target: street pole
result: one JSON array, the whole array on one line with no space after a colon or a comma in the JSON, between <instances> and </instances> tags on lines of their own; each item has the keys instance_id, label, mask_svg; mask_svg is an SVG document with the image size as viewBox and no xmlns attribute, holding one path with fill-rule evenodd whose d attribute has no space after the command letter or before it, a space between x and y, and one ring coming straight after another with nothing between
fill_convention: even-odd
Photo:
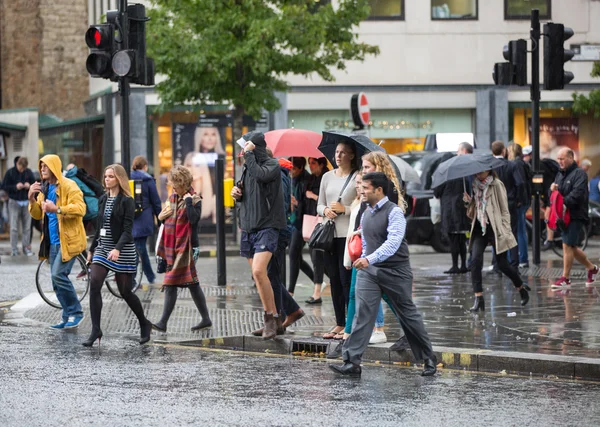
<instances>
[{"instance_id":1,"label":"street pole","mask_svg":"<svg viewBox=\"0 0 600 427\"><path fill-rule=\"evenodd\" d=\"M131 167L130 150L130 116L129 105L130 85L127 77L119 77L119 90L121 98L121 110L120 114L121 124L121 151L122 155L121 162L128 174ZM129 48L128 38L129 30L129 26L127 10L127 0L120 0L118 8L119 16L121 44L120 49L125 50Z\"/></svg>"},{"instance_id":2,"label":"street pole","mask_svg":"<svg viewBox=\"0 0 600 427\"><path fill-rule=\"evenodd\" d=\"M217 282L218 286L226 286L226 265L225 222L224 189L224 181L225 161L222 155L215 161L216 205L216 223L217 245Z\"/></svg>"},{"instance_id":3,"label":"street pole","mask_svg":"<svg viewBox=\"0 0 600 427\"><path fill-rule=\"evenodd\" d=\"M531 62L532 66L531 89L532 129L531 134L532 156L532 165L534 173L537 173L540 169L539 124L540 85L539 80L540 21L538 9L532 9L531 14L531 24L532 56ZM532 236L533 264L540 265L541 233L540 206L540 194L536 191L533 196L532 214L533 222L533 231Z\"/></svg>"}]
</instances>

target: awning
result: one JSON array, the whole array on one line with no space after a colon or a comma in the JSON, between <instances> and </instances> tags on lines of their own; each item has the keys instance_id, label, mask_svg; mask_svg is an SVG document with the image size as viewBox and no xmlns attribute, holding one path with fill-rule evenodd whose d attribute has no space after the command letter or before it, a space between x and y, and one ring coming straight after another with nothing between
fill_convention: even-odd
<instances>
[{"instance_id":1,"label":"awning","mask_svg":"<svg viewBox=\"0 0 600 427\"><path fill-rule=\"evenodd\" d=\"M96 116L92 116L73 119L60 122L48 123L40 124L39 129L39 137L58 134L72 130L79 129L91 128L104 123L104 115L98 115Z\"/></svg>"},{"instance_id":2,"label":"awning","mask_svg":"<svg viewBox=\"0 0 600 427\"><path fill-rule=\"evenodd\" d=\"M5 135L10 135L11 133L24 134L27 132L27 126L17 125L9 123L4 122L0 122L0 133L7 134Z\"/></svg>"}]
</instances>

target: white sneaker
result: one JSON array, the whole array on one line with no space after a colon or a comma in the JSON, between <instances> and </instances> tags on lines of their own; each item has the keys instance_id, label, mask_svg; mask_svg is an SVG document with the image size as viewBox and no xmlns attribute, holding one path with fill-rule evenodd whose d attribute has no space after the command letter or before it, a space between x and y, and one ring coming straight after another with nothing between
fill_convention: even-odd
<instances>
[{"instance_id":1,"label":"white sneaker","mask_svg":"<svg viewBox=\"0 0 600 427\"><path fill-rule=\"evenodd\" d=\"M385 343L387 342L387 338L386 334L382 331L376 331L374 330L369 341L369 344L378 344Z\"/></svg>"}]
</instances>

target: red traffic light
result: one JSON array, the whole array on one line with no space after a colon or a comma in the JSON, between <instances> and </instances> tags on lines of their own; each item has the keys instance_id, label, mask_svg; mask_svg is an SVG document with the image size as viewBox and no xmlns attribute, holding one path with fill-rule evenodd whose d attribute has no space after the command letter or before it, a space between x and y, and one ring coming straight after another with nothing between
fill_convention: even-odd
<instances>
[{"instance_id":1,"label":"red traffic light","mask_svg":"<svg viewBox=\"0 0 600 427\"><path fill-rule=\"evenodd\" d=\"M99 25L90 26L86 33L85 38L87 46L91 49L112 49L114 28L112 24L101 24Z\"/></svg>"}]
</instances>

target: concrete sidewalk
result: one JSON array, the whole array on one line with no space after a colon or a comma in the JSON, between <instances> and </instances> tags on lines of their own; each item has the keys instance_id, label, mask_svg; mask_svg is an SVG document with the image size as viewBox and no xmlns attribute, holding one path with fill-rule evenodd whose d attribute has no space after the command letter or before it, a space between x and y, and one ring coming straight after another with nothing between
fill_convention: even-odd
<instances>
[{"instance_id":1,"label":"concrete sidewalk","mask_svg":"<svg viewBox=\"0 0 600 427\"><path fill-rule=\"evenodd\" d=\"M553 290L550 285L561 273L561 260L553 254L544 253L543 265L521 271L533 290L529 304L521 309L519 295L508 280L491 273L483 277L487 312L475 316L467 312L473 301L469 275L447 276L442 273L448 267L449 255L428 253L411 256L415 279L413 297L423 316L440 363L446 368L567 378L577 378L600 381L600 292L596 286L585 287L585 271L577 267L572 276L573 282L571 289ZM303 275L294 295L307 314L283 336L269 342L249 335L251 331L262 326L262 311L259 297L252 283L246 261L238 257L227 257L227 287L216 287L216 261L207 258L199 260L197 266L209 305L213 329L199 333L190 331L190 327L199 321L199 315L187 291L180 291L179 299L168 326L168 334L153 334L154 342L177 342L182 344L319 357L323 357L330 342L320 337L334 325L333 308L327 287L322 305L312 306L302 302L312 294L312 287ZM107 340L111 334L139 334L137 320L122 301L105 292L102 327ZM27 322L43 326L58 321L60 312L44 304L33 294L24 302L17 304L5 317L4 322ZM411 352L390 352L388 348L399 336L399 326L391 311L385 306L386 333L389 343L369 347L364 359L382 363L413 364ZM137 291L150 320L157 321L162 313L162 294L158 288ZM91 325L87 316L79 330L82 340L86 337ZM89 312L88 301L84 300L84 312Z\"/></svg>"}]
</instances>

